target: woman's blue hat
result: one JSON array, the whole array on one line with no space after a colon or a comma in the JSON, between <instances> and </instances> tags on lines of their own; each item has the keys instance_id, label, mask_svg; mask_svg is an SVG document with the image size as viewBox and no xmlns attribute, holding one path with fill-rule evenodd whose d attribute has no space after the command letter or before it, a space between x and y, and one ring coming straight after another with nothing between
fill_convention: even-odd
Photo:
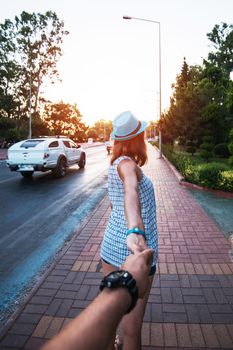
<instances>
[{"instance_id":1,"label":"woman's blue hat","mask_svg":"<svg viewBox=\"0 0 233 350\"><path fill-rule=\"evenodd\" d=\"M115 118L113 122L113 130L110 136L111 139L119 141L123 141L128 140L133 138L144 131L146 129L147 123L148 122L143 121L139 121L130 111L126 111L115 117Z\"/></svg>"}]
</instances>

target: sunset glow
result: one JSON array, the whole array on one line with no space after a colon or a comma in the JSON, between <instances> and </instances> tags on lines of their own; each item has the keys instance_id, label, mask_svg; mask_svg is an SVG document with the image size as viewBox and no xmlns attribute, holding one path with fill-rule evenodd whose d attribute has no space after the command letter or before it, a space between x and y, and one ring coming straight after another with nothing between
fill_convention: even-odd
<instances>
[{"instance_id":1,"label":"sunset glow","mask_svg":"<svg viewBox=\"0 0 233 350\"><path fill-rule=\"evenodd\" d=\"M44 89L46 96L55 102L62 101L69 103L77 103L78 108L85 121L90 125L100 119L112 119L123 110L132 110L135 114L148 121L159 119L159 113L158 27L150 23L135 21L123 21L122 16L126 14L160 21L161 25L162 60L162 110L168 107L172 92L171 86L181 68L184 55L189 65L200 64L209 51L209 44L206 34L211 31L216 23L232 22L233 4L232 0L224 0L220 2L216 0L192 0L188 2L183 0L172 1L168 0L158 1L151 0L143 1L128 0L110 1L78 0L50 2L48 7L48 1L33 2L10 0L1 9L0 20L7 18L12 18L23 11L36 12L55 11L60 18L64 20L65 27L70 33L65 39L63 46L64 54L58 65L62 83L57 83Z\"/></svg>"}]
</instances>

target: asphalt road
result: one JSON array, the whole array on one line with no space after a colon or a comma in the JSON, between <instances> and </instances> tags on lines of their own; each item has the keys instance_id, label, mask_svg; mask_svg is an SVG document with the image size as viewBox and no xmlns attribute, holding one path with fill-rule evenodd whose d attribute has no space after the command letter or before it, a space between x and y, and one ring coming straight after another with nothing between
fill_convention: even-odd
<instances>
[{"instance_id":1,"label":"asphalt road","mask_svg":"<svg viewBox=\"0 0 233 350\"><path fill-rule=\"evenodd\" d=\"M33 178L29 179L22 178L21 174L9 171L4 160L0 162L0 278L0 310L3 311L18 298L24 289L42 268L55 254L83 221L85 217L99 202L106 192L107 169L109 164L109 159L104 146L86 148L87 160L85 169L81 169L77 166L68 169L65 178L55 179L50 172L44 173L34 173Z\"/></svg>"}]
</instances>

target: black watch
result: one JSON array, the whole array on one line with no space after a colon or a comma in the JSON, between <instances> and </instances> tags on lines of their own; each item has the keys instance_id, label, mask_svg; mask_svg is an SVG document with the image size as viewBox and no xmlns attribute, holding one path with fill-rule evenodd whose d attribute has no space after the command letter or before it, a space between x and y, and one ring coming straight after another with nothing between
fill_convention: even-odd
<instances>
[{"instance_id":1,"label":"black watch","mask_svg":"<svg viewBox=\"0 0 233 350\"><path fill-rule=\"evenodd\" d=\"M135 306L137 302L138 296L138 290L135 279L133 277L128 271L122 270L117 270L110 273L106 276L103 279L100 284L100 291L101 291L106 287L110 289L113 289L121 287L126 288L129 292L131 296L132 300L131 304L129 308L126 313L129 313Z\"/></svg>"}]
</instances>

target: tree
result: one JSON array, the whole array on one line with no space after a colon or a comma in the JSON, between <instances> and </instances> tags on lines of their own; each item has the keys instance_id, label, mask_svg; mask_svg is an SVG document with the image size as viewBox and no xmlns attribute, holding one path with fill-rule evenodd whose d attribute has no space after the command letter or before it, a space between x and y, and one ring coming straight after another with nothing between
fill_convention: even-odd
<instances>
[{"instance_id":1,"label":"tree","mask_svg":"<svg viewBox=\"0 0 233 350\"><path fill-rule=\"evenodd\" d=\"M204 130L208 129L214 140L214 144L217 144L225 140L228 133L229 132L228 125L226 122L226 119L227 113L225 105L223 105L219 104L214 101L209 103L203 108L202 113L201 112L202 117L200 125L203 129Z\"/></svg>"},{"instance_id":2,"label":"tree","mask_svg":"<svg viewBox=\"0 0 233 350\"><path fill-rule=\"evenodd\" d=\"M188 140L186 143L186 151L189 153L191 153L192 157L196 151L196 146L195 142L191 141L193 140Z\"/></svg>"},{"instance_id":3,"label":"tree","mask_svg":"<svg viewBox=\"0 0 233 350\"><path fill-rule=\"evenodd\" d=\"M184 137L186 141L196 139L198 132L198 122L200 118L200 104L199 97L196 90L197 84L202 70L200 66L188 66L185 57L181 69L181 73L177 76L176 83L172 85L173 91L173 95L170 101L170 108L163 114L161 119L158 123L163 133L163 141L173 143L174 140L179 137Z\"/></svg>"},{"instance_id":4,"label":"tree","mask_svg":"<svg viewBox=\"0 0 233 350\"><path fill-rule=\"evenodd\" d=\"M98 139L98 135L95 129L93 128L95 127L89 127L86 133L87 139L90 138L94 139L92 140L96 140Z\"/></svg>"},{"instance_id":5,"label":"tree","mask_svg":"<svg viewBox=\"0 0 233 350\"><path fill-rule=\"evenodd\" d=\"M33 119L32 124L32 135L33 133L34 137L45 136L51 135L51 131L49 130L48 126L44 120L39 116L38 117Z\"/></svg>"},{"instance_id":6,"label":"tree","mask_svg":"<svg viewBox=\"0 0 233 350\"><path fill-rule=\"evenodd\" d=\"M94 140L95 139L96 139L100 141L105 141L110 139L110 134L112 130L112 123L111 121L107 121L103 119L99 119L101 120L96 121L93 126L89 131L88 134L90 135L90 132L92 132ZM94 135L97 135L97 137L94 137ZM89 137L93 137L91 136L89 136Z\"/></svg>"},{"instance_id":7,"label":"tree","mask_svg":"<svg viewBox=\"0 0 233 350\"><path fill-rule=\"evenodd\" d=\"M204 60L202 66L189 66L184 58L181 71L172 87L173 91L169 109L163 114L158 124L163 132L163 141L171 143L177 138L185 138L185 141L189 140L193 140L197 141L197 146L201 144L203 136L208 135L212 136L215 144L227 142L228 138L229 129L233 127L233 83L229 80L230 73L233 69L233 25L224 24L215 26L212 31L207 35L214 48Z\"/></svg>"},{"instance_id":8,"label":"tree","mask_svg":"<svg viewBox=\"0 0 233 350\"><path fill-rule=\"evenodd\" d=\"M38 107L42 85L46 82L54 82L58 77L57 63L62 53L61 46L63 41L63 37L69 33L64 30L64 23L58 17L55 12L48 11L44 14L38 13L28 13L24 11L20 16L16 16L13 21L6 19L4 23L0 25L0 62L1 66L0 73L0 110L4 110L5 114L18 120L18 126L20 129L20 122L22 118L28 118L29 114L29 100L31 104L32 115L37 116Z\"/></svg>"},{"instance_id":9,"label":"tree","mask_svg":"<svg viewBox=\"0 0 233 350\"><path fill-rule=\"evenodd\" d=\"M229 141L230 141L228 145L228 148L231 155L229 159L229 163L232 167L233 165L233 129L231 129L229 135Z\"/></svg>"},{"instance_id":10,"label":"tree","mask_svg":"<svg viewBox=\"0 0 233 350\"><path fill-rule=\"evenodd\" d=\"M86 133L85 135L87 129L86 125L82 121L82 117L75 103L74 105L65 103L61 101L62 102L56 103L48 103L45 107L43 118L49 130L52 135L63 135L71 138L76 141L81 142L86 138Z\"/></svg>"},{"instance_id":11,"label":"tree","mask_svg":"<svg viewBox=\"0 0 233 350\"><path fill-rule=\"evenodd\" d=\"M200 156L207 161L213 156L214 140L214 139L211 135L206 134L202 139L203 143L200 146ZM208 131L206 132L208 133Z\"/></svg>"},{"instance_id":12,"label":"tree","mask_svg":"<svg viewBox=\"0 0 233 350\"><path fill-rule=\"evenodd\" d=\"M16 132L16 125L15 121L9 118L5 117L0 117L0 142L6 141L8 142L13 141L17 141L19 137Z\"/></svg>"},{"instance_id":13,"label":"tree","mask_svg":"<svg viewBox=\"0 0 233 350\"><path fill-rule=\"evenodd\" d=\"M147 136L147 138L154 138L156 135L157 130L156 126L156 122L154 121L150 121L147 126L146 132Z\"/></svg>"},{"instance_id":14,"label":"tree","mask_svg":"<svg viewBox=\"0 0 233 350\"><path fill-rule=\"evenodd\" d=\"M208 55L208 60L216 66L221 68L226 76L229 78L230 73L233 71L233 25L228 25L225 23L221 23L221 25L216 24L211 32L206 34L208 38L214 46L214 51L211 51Z\"/></svg>"},{"instance_id":15,"label":"tree","mask_svg":"<svg viewBox=\"0 0 233 350\"><path fill-rule=\"evenodd\" d=\"M204 60L205 72L206 76L212 81L215 87L215 94L212 98L213 105L208 107L208 113L212 108L214 121L216 134L216 140L219 142L227 142L229 131L233 126L233 85L230 79L230 74L233 70L233 25L228 25L225 23L221 23L221 25L215 25L213 29L207 36L212 43L213 49L208 55L208 59Z\"/></svg>"}]
</instances>

